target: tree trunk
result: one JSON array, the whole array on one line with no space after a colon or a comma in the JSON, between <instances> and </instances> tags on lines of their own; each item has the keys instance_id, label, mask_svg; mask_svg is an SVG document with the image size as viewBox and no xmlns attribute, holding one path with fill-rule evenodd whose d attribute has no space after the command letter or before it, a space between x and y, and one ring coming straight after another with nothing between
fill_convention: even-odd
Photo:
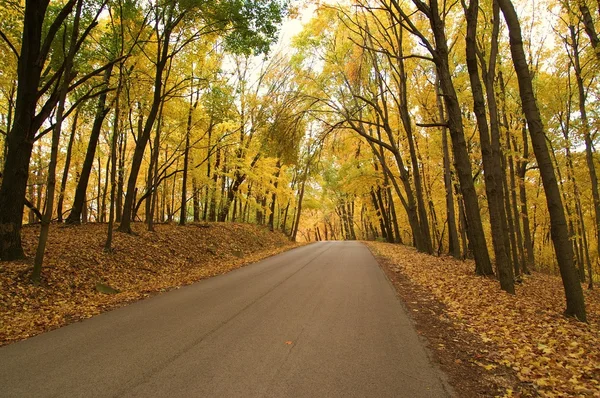
<instances>
[{"instance_id":1,"label":"tree trunk","mask_svg":"<svg viewBox=\"0 0 600 398\"><path fill-rule=\"evenodd\" d=\"M378 198L376 195L375 191L372 187L371 190L371 196L373 204L373 206L376 212L377 217L379 221L382 237L388 242L390 242L389 234L388 233L386 223L385 225L383 214L381 210L382 210L379 204Z\"/></svg>"},{"instance_id":2,"label":"tree trunk","mask_svg":"<svg viewBox=\"0 0 600 398\"><path fill-rule=\"evenodd\" d=\"M572 247L570 243L564 209L552 163L546 142L544 130L535 97L528 65L523 46L520 24L514 6L510 0L498 0L501 9L509 29L510 45L513 62L518 79L519 89L522 105L527 121L535 155L537 159L544 187L551 224L551 234L566 295L566 315L576 317L582 321L586 321L586 312L583 294L576 268L574 267Z\"/></svg>"},{"instance_id":3,"label":"tree trunk","mask_svg":"<svg viewBox=\"0 0 600 398\"><path fill-rule=\"evenodd\" d=\"M239 170L235 170L234 180L230 188L227 193L226 199L224 203L223 207L219 216L219 221L223 222L227 219L231 205L241 186L246 179L247 175ZM254 157L250 164L250 170L254 167L260 158L260 153L257 153Z\"/></svg>"},{"instance_id":4,"label":"tree trunk","mask_svg":"<svg viewBox=\"0 0 600 398\"><path fill-rule=\"evenodd\" d=\"M181 204L179 225L185 225L187 217L187 189L188 169L190 146L190 139L192 127L192 122L193 112L197 105L198 99L194 102L193 95L194 97L193 76L192 77L192 84L190 96L190 101L186 128L186 132L184 154L184 159L181 195ZM197 91L197 98L198 98L199 94Z\"/></svg>"},{"instance_id":5,"label":"tree trunk","mask_svg":"<svg viewBox=\"0 0 600 398\"><path fill-rule=\"evenodd\" d=\"M301 213L302 205L305 189L305 185L307 178L308 169L306 169L303 178L301 185L298 199L298 203L296 208L295 217L293 228L291 236L291 240L295 242L296 240Z\"/></svg>"},{"instance_id":6,"label":"tree trunk","mask_svg":"<svg viewBox=\"0 0 600 398\"><path fill-rule=\"evenodd\" d=\"M580 60L578 41L575 30L575 27L571 25L569 28L571 35L571 42L573 49L573 54L572 61L575 73L578 90L578 99L581 124L584 132L586 160L590 177L592 194L594 205L594 210L596 226L596 244L598 256L600 253L600 195L598 185L598 179L592 151L593 144L591 134L591 128L587 114L586 103L587 99ZM600 60L600 49L597 42L594 47ZM581 7L584 7L584 3L581 1ZM586 23L586 30L588 29Z\"/></svg>"},{"instance_id":7,"label":"tree trunk","mask_svg":"<svg viewBox=\"0 0 600 398\"><path fill-rule=\"evenodd\" d=\"M438 73L448 116L448 126L450 133L454 155L455 166L458 176L463 197L465 217L468 224L467 233L469 243L475 259L477 275L492 275L493 271L487 247L484 230L482 225L477 193L474 186L471 165L464 133L461 108L452 80L449 64L449 54L444 23L439 14L437 1L431 1L432 8L430 21L436 44L434 59Z\"/></svg>"},{"instance_id":8,"label":"tree trunk","mask_svg":"<svg viewBox=\"0 0 600 398\"><path fill-rule=\"evenodd\" d=\"M595 29L594 21L588 8L584 0L578 0L580 12L581 12L581 19L584 25L585 30L587 34L597 59L600 60L600 40L597 33ZM599 4L599 12L600 10L600 2Z\"/></svg>"},{"instance_id":9,"label":"tree trunk","mask_svg":"<svg viewBox=\"0 0 600 398\"><path fill-rule=\"evenodd\" d=\"M197 181L195 177L192 177L192 187L193 217L193 221L196 222L200 222L200 212L201 214L200 208L200 204L199 189L197 185Z\"/></svg>"},{"instance_id":10,"label":"tree trunk","mask_svg":"<svg viewBox=\"0 0 600 398\"><path fill-rule=\"evenodd\" d=\"M181 194L181 199L180 214L179 225L181 226L185 225L187 217L187 190L188 168L190 145L190 139L192 119L192 114L193 108L190 106L186 131L184 154L184 160L182 181Z\"/></svg>"},{"instance_id":11,"label":"tree trunk","mask_svg":"<svg viewBox=\"0 0 600 398\"><path fill-rule=\"evenodd\" d=\"M287 221L290 203L290 200L288 200L284 213L284 216L282 222L281 220L280 228L283 233L287 235Z\"/></svg>"},{"instance_id":12,"label":"tree trunk","mask_svg":"<svg viewBox=\"0 0 600 398\"><path fill-rule=\"evenodd\" d=\"M508 180L509 176L507 175L508 163L506 156L502 155L502 179L503 189L505 193L504 198L504 207L506 219L507 231L507 241L508 243L507 248L510 260L514 267L514 275L519 275L520 271L516 243L516 234L514 221L512 216Z\"/></svg>"},{"instance_id":13,"label":"tree trunk","mask_svg":"<svg viewBox=\"0 0 600 398\"><path fill-rule=\"evenodd\" d=\"M99 96L96 108L96 112L84 161L76 189L74 202L70 213L64 223L69 224L76 225L81 223L81 217L82 209L85 204L85 198L90 176L94 161L97 146L104 119L111 109L106 106L107 93L104 93ZM105 70L103 85L108 86L112 71L112 65Z\"/></svg>"},{"instance_id":14,"label":"tree trunk","mask_svg":"<svg viewBox=\"0 0 600 398\"><path fill-rule=\"evenodd\" d=\"M120 95L122 87L122 76L123 66L121 63L120 67L118 83L116 92L113 125L113 130L110 145L110 154L111 164L110 177L111 185L109 203L109 212L108 219L107 238L105 242L104 251L107 252L112 252L112 243L116 208L115 203L115 196L117 189L117 142L119 134L120 124Z\"/></svg>"},{"instance_id":15,"label":"tree trunk","mask_svg":"<svg viewBox=\"0 0 600 398\"><path fill-rule=\"evenodd\" d=\"M567 167L567 179L572 183L573 189L574 201L576 217L574 217L576 221L576 229L573 233L575 237L574 242L574 248L576 255L577 263L581 282L585 282L586 263L589 268L591 265L589 254L589 248L587 239L587 235L583 213L581 208L580 195L577 182L575 178L575 172L573 164L571 152L569 147L570 143L568 136L568 129L563 129L563 133L565 137L565 151ZM573 221L569 220L569 227L575 229L571 225Z\"/></svg>"},{"instance_id":16,"label":"tree trunk","mask_svg":"<svg viewBox=\"0 0 600 398\"><path fill-rule=\"evenodd\" d=\"M354 226L354 200L351 201L346 203L347 206L348 224L350 235L350 239L352 240L356 240L356 234Z\"/></svg>"},{"instance_id":17,"label":"tree trunk","mask_svg":"<svg viewBox=\"0 0 600 398\"><path fill-rule=\"evenodd\" d=\"M382 191L381 187L377 186L376 196L386 230L386 238L389 243L394 243L394 234L390 220L389 215L386 209L385 205L383 201Z\"/></svg>"},{"instance_id":18,"label":"tree trunk","mask_svg":"<svg viewBox=\"0 0 600 398\"><path fill-rule=\"evenodd\" d=\"M430 230L428 222L427 212L423 193L423 189L415 146L412 124L408 107L407 84L408 79L405 71L404 60L404 56L402 48L403 43L402 36L403 29L399 29L399 41L398 50L399 54L398 63L398 70L400 77L399 81L400 85L399 90L399 108L402 124L404 128L409 146L409 151L412 169L412 173L415 189L415 194L417 202L417 209L422 240L424 245L423 250L430 254L433 253Z\"/></svg>"},{"instance_id":19,"label":"tree trunk","mask_svg":"<svg viewBox=\"0 0 600 398\"><path fill-rule=\"evenodd\" d=\"M394 238L393 242L396 243L401 243L401 239L399 230L399 226L392 193L391 189L388 185L387 190L387 194L388 194L391 219L392 225L394 232Z\"/></svg>"},{"instance_id":20,"label":"tree trunk","mask_svg":"<svg viewBox=\"0 0 600 398\"><path fill-rule=\"evenodd\" d=\"M211 191L210 196L210 204L209 221L213 222L217 221L217 197L218 175L217 170L219 170L221 158L221 153L220 148L217 148L216 155L215 168L215 172L213 172L212 181Z\"/></svg>"},{"instance_id":21,"label":"tree trunk","mask_svg":"<svg viewBox=\"0 0 600 398\"><path fill-rule=\"evenodd\" d=\"M492 151L490 134L487 119L486 107L483 90L480 80L477 62L476 34L479 2L475 0L471 0L467 10L466 58L474 103L474 110L479 131L487 197L490 216L490 220L495 258L502 290L514 295L514 280L508 258L504 240L503 211L502 213L503 200L501 162Z\"/></svg>"},{"instance_id":22,"label":"tree trunk","mask_svg":"<svg viewBox=\"0 0 600 398\"><path fill-rule=\"evenodd\" d=\"M78 37L79 22L83 3L83 0L78 0L76 14L74 19L68 54L65 54L65 69L60 88L58 107L56 113L56 119L52 135L52 142L49 166L48 167L46 203L42 219L38 244L35 257L31 280L36 284L40 283L41 272L54 206L54 201L56 181L56 167L58 155L60 138L66 99L70 83L74 76L72 69Z\"/></svg>"},{"instance_id":23,"label":"tree trunk","mask_svg":"<svg viewBox=\"0 0 600 398\"><path fill-rule=\"evenodd\" d=\"M145 213L147 229L149 231L154 231L154 211L158 198L158 166L160 155L160 140L162 129L162 113L164 105L164 101L161 105L157 118L156 129L154 139L150 149L150 162L148 170L146 193L148 194L145 205ZM165 153L165 158L167 158L167 153ZM164 151L168 151L166 147Z\"/></svg>"},{"instance_id":24,"label":"tree trunk","mask_svg":"<svg viewBox=\"0 0 600 398\"><path fill-rule=\"evenodd\" d=\"M414 245L419 251L426 252L426 248L422 237L418 214L410 181L410 177L408 172L404 166L403 160L398 149L395 144L390 144L387 148L393 155L399 172L401 182L406 194L406 199L404 196L397 180L394 176L389 168L385 159L383 145L381 139L381 135L380 128L377 129L377 140L372 135L370 130L367 134L362 124L353 127L353 129L366 139L370 146L373 153L378 160L383 169L384 174L387 174L392 183L395 191L400 200L407 215L413 237ZM381 121L384 123L386 133L391 142L394 142L393 131L385 119ZM392 231L388 224L388 234L392 234ZM374 146L379 144L379 149Z\"/></svg>"},{"instance_id":25,"label":"tree trunk","mask_svg":"<svg viewBox=\"0 0 600 398\"><path fill-rule=\"evenodd\" d=\"M470 257L470 248L468 243L467 234L468 227L467 225L464 208L464 203L462 197L458 195L459 222L459 226L461 238L462 253L461 254L462 258L465 259Z\"/></svg>"},{"instance_id":26,"label":"tree trunk","mask_svg":"<svg viewBox=\"0 0 600 398\"><path fill-rule=\"evenodd\" d=\"M134 201L134 195L137 179L141 166L145 150L148 142L162 102L163 86L165 82L163 80L163 75L168 59L168 50L170 41L171 27L166 27L161 38L159 38L158 53L156 65L154 84L153 102L142 133L137 140L132 160L125 199L123 211L119 228L121 232L131 233L132 212ZM168 12L172 12L173 4ZM158 31L158 22L155 30Z\"/></svg>"},{"instance_id":27,"label":"tree trunk","mask_svg":"<svg viewBox=\"0 0 600 398\"><path fill-rule=\"evenodd\" d=\"M17 84L16 80L11 80L11 83L7 98L7 116L6 118L7 134L12 125L14 109L15 96ZM4 164L6 160L8 148L7 135L4 135L4 142L2 154L2 158L0 160L0 167L4 167ZM0 169L0 173L3 173L4 169Z\"/></svg>"},{"instance_id":28,"label":"tree trunk","mask_svg":"<svg viewBox=\"0 0 600 398\"><path fill-rule=\"evenodd\" d=\"M508 129L506 132L506 143L508 151L508 158L510 181L510 187L512 212L512 216L514 224L514 228L516 233L516 249L518 252L518 259L513 260L514 262L515 274L518 275L518 270L519 270L526 274L524 263L525 263L525 256L523 242L523 238L520 221L517 197L516 180L515 173L516 175L514 158L512 154L516 153L517 147L511 147L511 137Z\"/></svg>"},{"instance_id":29,"label":"tree trunk","mask_svg":"<svg viewBox=\"0 0 600 398\"><path fill-rule=\"evenodd\" d=\"M125 163L127 144L127 134L123 133L119 135L119 164L117 172L117 189L115 205L116 206L115 213L115 221L120 224L123 211L124 181L125 183ZM143 121L143 114L140 109L138 121L138 136L141 136ZM130 108L129 112L131 112L131 106Z\"/></svg>"},{"instance_id":30,"label":"tree trunk","mask_svg":"<svg viewBox=\"0 0 600 398\"><path fill-rule=\"evenodd\" d=\"M0 259L4 261L25 258L21 242L21 232L24 202L29 172L29 165L34 142L35 128L34 120L38 98L38 87L44 63L40 61L42 38L42 29L49 0L26 0L25 5L21 49L17 67L18 83L13 124L6 138L6 145L7 149L3 171L3 177L0 187Z\"/></svg>"},{"instance_id":31,"label":"tree trunk","mask_svg":"<svg viewBox=\"0 0 600 398\"><path fill-rule=\"evenodd\" d=\"M84 204L81 215L81 222L85 224L86 223L87 223L89 219L88 215L89 215L88 207L87 194L86 195L84 198Z\"/></svg>"},{"instance_id":32,"label":"tree trunk","mask_svg":"<svg viewBox=\"0 0 600 398\"><path fill-rule=\"evenodd\" d=\"M61 222L63 221L63 206L64 198L71 160L73 144L75 140L75 135L77 128L78 119L80 108L78 107L75 112L75 114L72 121L71 132L69 140L66 151L65 163L64 165L60 188L58 201L57 206L57 213L58 221Z\"/></svg>"},{"instance_id":33,"label":"tree trunk","mask_svg":"<svg viewBox=\"0 0 600 398\"><path fill-rule=\"evenodd\" d=\"M449 252L453 257L457 259L461 257L460 245L458 237L454 200L450 154L447 136L447 127L443 126L441 129L442 139L443 160L444 172L444 181L446 205L446 215L448 227ZM446 118L445 119L443 104L441 100L441 93L436 93L436 99L440 122L444 122ZM439 85L439 77L436 76L436 92Z\"/></svg>"},{"instance_id":34,"label":"tree trunk","mask_svg":"<svg viewBox=\"0 0 600 398\"><path fill-rule=\"evenodd\" d=\"M275 208L277 196L277 191L281 169L281 161L278 159L276 166L277 170L274 177L274 190L272 194L271 201L269 219L268 223L271 231L275 231L274 222Z\"/></svg>"},{"instance_id":35,"label":"tree trunk","mask_svg":"<svg viewBox=\"0 0 600 398\"><path fill-rule=\"evenodd\" d=\"M206 159L207 167L207 174L206 172L207 181L211 181L211 169L212 141L211 143L212 135L212 120L207 133L208 135L208 144L207 146L208 150ZM209 202L212 191L209 182L206 186L204 190L205 194L204 203L203 216L203 220L206 221L208 216Z\"/></svg>"}]
</instances>

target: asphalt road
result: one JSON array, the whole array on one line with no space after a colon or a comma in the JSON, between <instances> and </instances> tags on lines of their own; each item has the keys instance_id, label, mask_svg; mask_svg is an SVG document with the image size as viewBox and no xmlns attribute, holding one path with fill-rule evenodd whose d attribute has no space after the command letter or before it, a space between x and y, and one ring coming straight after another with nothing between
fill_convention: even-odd
<instances>
[{"instance_id":1,"label":"asphalt road","mask_svg":"<svg viewBox=\"0 0 600 398\"><path fill-rule=\"evenodd\" d=\"M431 363L393 288L366 247L358 242L322 242L295 249L241 269L127 306L0 349L0 397L368 397L446 397L450 395L442 375Z\"/></svg>"}]
</instances>

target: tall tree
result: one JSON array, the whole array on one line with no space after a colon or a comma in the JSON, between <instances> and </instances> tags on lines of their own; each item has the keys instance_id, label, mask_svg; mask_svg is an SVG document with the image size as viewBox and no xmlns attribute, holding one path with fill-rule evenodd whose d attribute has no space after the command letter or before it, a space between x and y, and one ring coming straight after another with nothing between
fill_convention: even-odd
<instances>
[{"instance_id":1,"label":"tall tree","mask_svg":"<svg viewBox=\"0 0 600 398\"><path fill-rule=\"evenodd\" d=\"M277 25L281 22L284 10L283 6L276 0L260 0L242 8L238 2L231 0L218 3L187 3L179 5L169 2L156 8L154 28L158 48L155 61L154 88L152 103L141 134L138 138L133 156L119 231L124 232L131 232L131 227L135 190L138 176L147 144L154 126L163 97L163 75L168 62L188 44L206 34L220 32L225 35L225 43L231 51L241 53L255 52L260 53L267 51L277 32ZM197 24L199 27L185 37L178 36L178 41L173 43L173 35L182 23Z\"/></svg>"},{"instance_id":2,"label":"tall tree","mask_svg":"<svg viewBox=\"0 0 600 398\"><path fill-rule=\"evenodd\" d=\"M16 95L14 119L6 138L7 151L3 168L4 173L0 189L0 260L12 260L25 257L21 243L21 233L23 209L29 172L29 165L36 133L58 101L58 92L55 90L38 112L38 100L49 88L45 86L40 88L41 76L53 41L63 22L71 12L76 0L70 0L66 3L45 31L44 24L50 0L26 0L25 5L21 48L18 59L17 73L19 82Z\"/></svg>"},{"instance_id":3,"label":"tall tree","mask_svg":"<svg viewBox=\"0 0 600 398\"><path fill-rule=\"evenodd\" d=\"M462 3L465 7L467 22L466 49L466 60L469 73L474 104L474 111L476 116L480 139L485 179L485 183L492 231L492 238L497 268L502 289L510 293L515 294L513 275L504 238L504 232L506 228L505 217L503 209L502 166L498 153L493 151L491 141L483 90L480 79L477 60L477 51L476 34L479 5L478 0L471 0L468 7Z\"/></svg>"},{"instance_id":4,"label":"tall tree","mask_svg":"<svg viewBox=\"0 0 600 398\"><path fill-rule=\"evenodd\" d=\"M47 177L47 196L37 248L32 275L32 281L36 284L40 282L42 268L52 215L54 210L54 205L56 178L56 168L60 135L63 121L68 90L70 84L75 75L73 72L73 61L77 48L77 42L79 38L79 24L82 11L83 0L78 0L76 8L68 52L65 54L64 71L59 89L58 108L56 114L56 119L52 134L52 140L50 160Z\"/></svg>"},{"instance_id":5,"label":"tall tree","mask_svg":"<svg viewBox=\"0 0 600 398\"><path fill-rule=\"evenodd\" d=\"M399 23L405 24L411 33L416 36L429 52L436 67L440 81L440 86L444 96L444 101L448 118L447 125L451 136L455 167L460 184L460 188L465 204L464 208L467 224L467 233L470 246L475 258L476 266L476 272L480 275L492 275L493 271L488 251L480 213L479 203L473 180L472 169L465 138L461 108L453 81L449 63L449 51L445 25L446 10L441 9L438 0L431 0L428 5L419 0L412 0L417 10L427 18L434 38L433 43L420 31L400 4L394 1L391 2L398 15ZM443 6L447 5L444 1Z\"/></svg>"},{"instance_id":6,"label":"tall tree","mask_svg":"<svg viewBox=\"0 0 600 398\"><path fill-rule=\"evenodd\" d=\"M579 36L574 25L569 25L570 41L572 52L570 58L573 69L575 73L578 97L579 114L583 131L585 146L586 162L590 178L596 227L596 232L597 252L600 256L600 193L598 185L598 178L593 153L592 130L588 116L588 112L586 103L588 95L584 81L584 74L581 59L579 44ZM593 279L590 275L590 282L589 286L593 288Z\"/></svg>"},{"instance_id":7,"label":"tall tree","mask_svg":"<svg viewBox=\"0 0 600 398\"><path fill-rule=\"evenodd\" d=\"M82 169L79 174L79 178L75 192L75 196L71 211L65 222L68 224L81 224L81 215L83 208L86 204L85 201L90 175L91 174L102 127L105 117L110 111L110 106L106 106L107 93L105 90L98 98L94 120L92 129L90 133L88 145ZM111 63L104 73L103 84L108 87L114 65Z\"/></svg>"},{"instance_id":8,"label":"tall tree","mask_svg":"<svg viewBox=\"0 0 600 398\"><path fill-rule=\"evenodd\" d=\"M573 263L573 251L569 236L564 209L552 162L546 142L546 138L540 112L535 97L529 68L524 50L520 22L514 6L510 0L498 0L500 7L509 30L510 48L514 67L517 75L522 106L528 125L534 151L540 171L544 188L551 225L551 235L554 246L566 296L567 305L565 315L574 316L583 321L587 320L583 294L577 271Z\"/></svg>"}]
</instances>

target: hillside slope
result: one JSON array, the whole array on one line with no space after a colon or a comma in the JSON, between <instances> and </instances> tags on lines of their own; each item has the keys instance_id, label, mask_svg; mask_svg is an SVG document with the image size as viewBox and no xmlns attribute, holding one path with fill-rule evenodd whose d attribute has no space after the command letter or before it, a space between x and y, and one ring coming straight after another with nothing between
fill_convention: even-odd
<instances>
[{"instance_id":1,"label":"hillside slope","mask_svg":"<svg viewBox=\"0 0 600 398\"><path fill-rule=\"evenodd\" d=\"M192 224L182 227L171 225L156 225L156 232L147 232L143 225L134 225L135 236L115 232L112 253L105 253L103 249L107 228L105 224L91 224L75 227L55 226L51 229L40 286L34 286L29 282L32 260L36 247L39 229L35 227L24 228L23 239L24 248L30 259L22 262L0 262L0 345L26 338L102 312L156 293L192 283L201 279L220 274L294 247L284 234L253 225L230 223L210 223L206 224ZM104 290L100 283L120 291L114 294L101 293L97 289Z\"/></svg>"}]
</instances>

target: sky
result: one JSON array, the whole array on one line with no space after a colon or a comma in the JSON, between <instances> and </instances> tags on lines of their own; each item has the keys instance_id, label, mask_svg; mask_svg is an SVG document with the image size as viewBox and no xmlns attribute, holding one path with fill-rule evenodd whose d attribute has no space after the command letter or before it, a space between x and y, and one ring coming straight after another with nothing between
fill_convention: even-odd
<instances>
[{"instance_id":1,"label":"sky","mask_svg":"<svg viewBox=\"0 0 600 398\"><path fill-rule=\"evenodd\" d=\"M274 49L277 53L278 50L285 51L290 45L292 38L302 31L304 25L310 21L318 7L312 3L310 4L304 4L299 7L297 14L293 17L287 17L282 25L278 42Z\"/></svg>"}]
</instances>

